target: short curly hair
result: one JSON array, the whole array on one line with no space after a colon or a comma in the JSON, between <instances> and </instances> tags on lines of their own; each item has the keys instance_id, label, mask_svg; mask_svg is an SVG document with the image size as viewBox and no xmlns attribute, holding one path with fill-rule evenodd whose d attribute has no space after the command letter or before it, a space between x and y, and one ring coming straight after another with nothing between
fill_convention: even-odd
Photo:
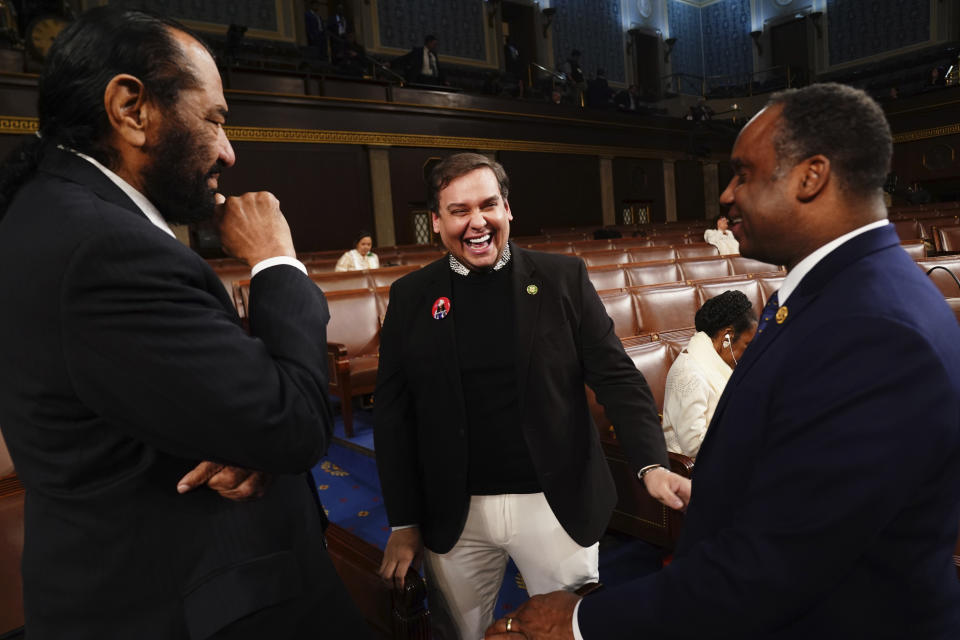
<instances>
[{"instance_id":1,"label":"short curly hair","mask_svg":"<svg viewBox=\"0 0 960 640\"><path fill-rule=\"evenodd\" d=\"M757 317L750 301L743 292L735 290L728 290L707 300L695 314L695 327L697 331L705 333L712 338L716 337L718 332L727 327L733 326L733 340L736 341L740 334L757 324Z\"/></svg>"},{"instance_id":2,"label":"short curly hair","mask_svg":"<svg viewBox=\"0 0 960 640\"><path fill-rule=\"evenodd\" d=\"M773 141L777 159L777 168L774 176L778 177L801 161L817 154L822 154L828 158L841 188L857 196L866 196L879 191L883 186L889 173L893 147L891 130L882 109L871 97L861 90L835 83L819 83L800 89L790 89L773 94L767 103L767 107L782 105L782 110Z\"/></svg>"}]
</instances>

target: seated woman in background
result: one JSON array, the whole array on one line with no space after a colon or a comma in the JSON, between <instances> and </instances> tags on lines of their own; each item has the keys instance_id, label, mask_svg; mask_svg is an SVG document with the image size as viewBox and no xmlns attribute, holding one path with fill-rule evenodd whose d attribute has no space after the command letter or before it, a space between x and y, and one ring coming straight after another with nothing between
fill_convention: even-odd
<instances>
[{"instance_id":1,"label":"seated woman in background","mask_svg":"<svg viewBox=\"0 0 960 640\"><path fill-rule=\"evenodd\" d=\"M339 272L356 270L373 269L379 268L379 260L376 254L371 251L373 243L371 235L365 231L360 231L356 240L354 248L344 253L338 261L335 267L335 271Z\"/></svg>"},{"instance_id":2,"label":"seated woman in background","mask_svg":"<svg viewBox=\"0 0 960 640\"><path fill-rule=\"evenodd\" d=\"M719 214L714 221L714 228L705 230L704 235L704 240L709 243L717 247L721 255L730 255L739 254L739 243L728 228L729 222L729 218L724 214Z\"/></svg>"},{"instance_id":3,"label":"seated woman in background","mask_svg":"<svg viewBox=\"0 0 960 640\"><path fill-rule=\"evenodd\" d=\"M748 298L740 291L728 290L704 303L695 316L696 333L673 363L666 377L663 416L663 429L668 451L692 457L696 457L723 390L733 370L756 331L757 317Z\"/></svg>"}]
</instances>

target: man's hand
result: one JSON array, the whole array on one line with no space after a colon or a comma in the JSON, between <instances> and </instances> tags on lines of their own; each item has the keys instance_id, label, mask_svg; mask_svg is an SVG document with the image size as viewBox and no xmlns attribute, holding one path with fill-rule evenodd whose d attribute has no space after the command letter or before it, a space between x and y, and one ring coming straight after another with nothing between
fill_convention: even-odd
<instances>
[{"instance_id":1,"label":"man's hand","mask_svg":"<svg viewBox=\"0 0 960 640\"><path fill-rule=\"evenodd\" d=\"M412 564L418 571L422 560L423 544L418 525L393 531L388 540L379 571L380 578L397 588L402 589L405 581L405 575Z\"/></svg>"},{"instance_id":2,"label":"man's hand","mask_svg":"<svg viewBox=\"0 0 960 640\"><path fill-rule=\"evenodd\" d=\"M691 481L663 467L649 470L642 479L650 495L668 507L679 510L684 510L689 502L691 491Z\"/></svg>"},{"instance_id":3,"label":"man's hand","mask_svg":"<svg viewBox=\"0 0 960 640\"><path fill-rule=\"evenodd\" d=\"M204 461L187 474L177 483L177 491L182 494L204 485L220 494L224 498L237 501L242 501L262 497L270 481L270 475L237 467L225 466L214 462Z\"/></svg>"},{"instance_id":4,"label":"man's hand","mask_svg":"<svg viewBox=\"0 0 960 640\"><path fill-rule=\"evenodd\" d=\"M573 612L581 597L566 591L556 591L549 594L534 596L509 616L498 620L488 628L484 636L485 640L517 640L522 637L532 640L573 640Z\"/></svg>"},{"instance_id":5,"label":"man's hand","mask_svg":"<svg viewBox=\"0 0 960 640\"><path fill-rule=\"evenodd\" d=\"M224 250L229 254L245 262L251 267L264 259L281 256L296 257L295 251L289 227L280 209L278 199L268 192L254 192L235 197L225 198L217 193L216 217Z\"/></svg>"}]
</instances>

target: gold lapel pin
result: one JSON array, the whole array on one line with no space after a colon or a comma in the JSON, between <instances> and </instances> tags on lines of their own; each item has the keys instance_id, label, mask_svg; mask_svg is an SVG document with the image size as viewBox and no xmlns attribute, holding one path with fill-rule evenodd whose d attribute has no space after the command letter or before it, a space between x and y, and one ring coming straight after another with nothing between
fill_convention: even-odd
<instances>
[{"instance_id":1,"label":"gold lapel pin","mask_svg":"<svg viewBox=\"0 0 960 640\"><path fill-rule=\"evenodd\" d=\"M535 295L537 294L539 290L537 285L533 284L529 284L526 288L526 293L530 295Z\"/></svg>"},{"instance_id":2,"label":"gold lapel pin","mask_svg":"<svg viewBox=\"0 0 960 640\"><path fill-rule=\"evenodd\" d=\"M775 319L778 324L783 324L788 316L788 308L785 306L780 306L776 314Z\"/></svg>"}]
</instances>

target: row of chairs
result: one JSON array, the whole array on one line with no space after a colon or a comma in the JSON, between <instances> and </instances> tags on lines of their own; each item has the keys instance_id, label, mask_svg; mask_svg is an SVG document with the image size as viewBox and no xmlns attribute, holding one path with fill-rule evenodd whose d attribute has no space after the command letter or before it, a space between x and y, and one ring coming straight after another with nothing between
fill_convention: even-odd
<instances>
[{"instance_id":1,"label":"row of chairs","mask_svg":"<svg viewBox=\"0 0 960 640\"><path fill-rule=\"evenodd\" d=\"M937 215L927 214L920 216L899 216L890 220L902 240L924 240L932 246L936 245L938 229L954 227L960 224L960 217L951 211L949 214L943 213Z\"/></svg>"},{"instance_id":2,"label":"row of chairs","mask_svg":"<svg viewBox=\"0 0 960 640\"><path fill-rule=\"evenodd\" d=\"M617 501L609 524L610 528L628 534L665 549L674 549L683 525L683 514L667 507L652 498L638 479L620 448L612 425L592 391L587 386L586 391L591 414L598 430L601 443L616 485ZM676 357L685 346L690 334L650 334L623 339L624 350L649 384L658 413L662 418L666 377ZM682 476L691 478L695 460L681 454L669 453L671 469Z\"/></svg>"},{"instance_id":3,"label":"row of chairs","mask_svg":"<svg viewBox=\"0 0 960 640\"><path fill-rule=\"evenodd\" d=\"M960 299L960 255L945 255L916 260L918 266L928 274L933 282L948 300L953 299Z\"/></svg>"},{"instance_id":4,"label":"row of chairs","mask_svg":"<svg viewBox=\"0 0 960 640\"><path fill-rule=\"evenodd\" d=\"M646 285L600 292L600 299L613 322L616 335L622 339L648 334L661 335L674 335L679 339L693 335L695 313L705 301L727 290L737 290L746 294L758 316L769 298L780 286L785 276L781 271L692 281L682 283Z\"/></svg>"},{"instance_id":5,"label":"row of chairs","mask_svg":"<svg viewBox=\"0 0 960 640\"><path fill-rule=\"evenodd\" d=\"M661 284L743 275L784 271L780 266L761 262L740 256L717 257L691 258L593 266L588 266L588 276L597 290L622 289L635 286Z\"/></svg>"},{"instance_id":6,"label":"row of chairs","mask_svg":"<svg viewBox=\"0 0 960 640\"><path fill-rule=\"evenodd\" d=\"M606 255L613 256L624 253L634 254L630 258L600 262L594 262L594 264L606 264L624 262L634 262L691 257L719 256L719 250L713 245L702 242L676 242L672 240L664 244L658 244L658 239L640 238L589 240L577 242L553 242L537 244L521 244L524 248L549 253L556 253L601 258Z\"/></svg>"},{"instance_id":7,"label":"row of chairs","mask_svg":"<svg viewBox=\"0 0 960 640\"><path fill-rule=\"evenodd\" d=\"M697 243L703 241L703 231L683 232L665 233L633 236L624 236L615 240L622 240L647 241L646 245L640 246L659 246L664 245ZM574 234L557 234L550 236L530 236L513 238L514 242L525 247L537 249L539 245L559 243L570 243L589 242L597 239L589 234L572 233Z\"/></svg>"}]
</instances>

